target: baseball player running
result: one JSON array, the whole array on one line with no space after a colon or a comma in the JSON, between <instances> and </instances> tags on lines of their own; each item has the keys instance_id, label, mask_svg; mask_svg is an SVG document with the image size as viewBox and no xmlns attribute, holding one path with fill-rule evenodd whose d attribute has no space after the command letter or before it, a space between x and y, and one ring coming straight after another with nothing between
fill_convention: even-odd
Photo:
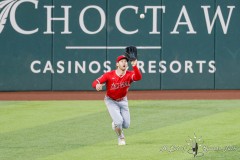
<instances>
[{"instance_id":1,"label":"baseball player running","mask_svg":"<svg viewBox=\"0 0 240 160\"><path fill-rule=\"evenodd\" d=\"M112 127L113 129L116 133L118 137L118 145L124 145L126 144L125 139L125 137L123 133L123 128L125 129L129 128L130 124L130 114L128 104L127 96L126 96L131 83L135 81L141 80L142 76L137 66L137 59L131 61L131 66L132 64L133 70L131 71L127 70L128 68L128 59L125 55L121 55L117 57L116 62L117 69L111 71L104 74L100 77L95 80L92 84L93 88L94 88L98 91L102 90L103 85L106 83L107 92L104 99L106 105L113 122L112 123Z\"/></svg>"}]
</instances>

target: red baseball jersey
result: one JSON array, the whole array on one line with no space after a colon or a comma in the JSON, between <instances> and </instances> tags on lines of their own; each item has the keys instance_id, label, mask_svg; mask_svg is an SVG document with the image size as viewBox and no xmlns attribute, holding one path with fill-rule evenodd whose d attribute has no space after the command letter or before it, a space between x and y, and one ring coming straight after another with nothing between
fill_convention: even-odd
<instances>
[{"instance_id":1,"label":"red baseball jersey","mask_svg":"<svg viewBox=\"0 0 240 160\"><path fill-rule=\"evenodd\" d=\"M133 66L133 71L129 71L127 70L124 75L120 76L121 75L118 75L116 70L111 71L104 74L100 77L95 80L92 84L92 87L95 88L97 84L101 84L106 83L107 92L106 95L111 98L115 100L121 99L122 98L126 96L131 83L139 80L142 78L141 72L139 70L137 66Z\"/></svg>"}]
</instances>

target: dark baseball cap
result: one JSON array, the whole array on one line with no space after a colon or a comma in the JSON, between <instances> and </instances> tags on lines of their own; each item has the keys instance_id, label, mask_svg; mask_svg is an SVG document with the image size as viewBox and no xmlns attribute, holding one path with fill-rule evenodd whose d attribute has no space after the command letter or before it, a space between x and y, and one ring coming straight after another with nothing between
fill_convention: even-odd
<instances>
[{"instance_id":1,"label":"dark baseball cap","mask_svg":"<svg viewBox=\"0 0 240 160\"><path fill-rule=\"evenodd\" d=\"M128 61L127 57L125 55L121 55L117 57L116 62L118 63L120 60L125 59Z\"/></svg>"}]
</instances>

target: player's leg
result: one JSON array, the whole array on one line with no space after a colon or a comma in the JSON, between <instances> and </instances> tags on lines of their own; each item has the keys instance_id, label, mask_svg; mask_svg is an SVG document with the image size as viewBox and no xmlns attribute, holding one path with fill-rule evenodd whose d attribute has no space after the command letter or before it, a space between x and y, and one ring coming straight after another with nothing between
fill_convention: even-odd
<instances>
[{"instance_id":1,"label":"player's leg","mask_svg":"<svg viewBox=\"0 0 240 160\"><path fill-rule=\"evenodd\" d=\"M107 107L109 113L113 121L113 126L112 126L118 137L119 145L125 145L125 141L123 142L122 143L122 139L124 139L122 132L122 128L123 120L122 116L120 112L120 108L115 101L108 97L105 97L105 103Z\"/></svg>"},{"instance_id":2,"label":"player's leg","mask_svg":"<svg viewBox=\"0 0 240 160\"><path fill-rule=\"evenodd\" d=\"M126 129L129 128L130 124L130 114L128 106L128 101L126 96L122 101L116 103L119 105L120 109L120 113L123 119L123 121L122 128ZM126 144L125 139L125 137L123 133L123 130L121 130L121 137L120 135L123 144L125 145Z\"/></svg>"},{"instance_id":3,"label":"player's leg","mask_svg":"<svg viewBox=\"0 0 240 160\"><path fill-rule=\"evenodd\" d=\"M112 126L114 130L117 128L122 129L123 120L122 115L121 115L119 106L112 100L107 98L105 98L105 103L107 107L109 113L111 117L113 122L114 122Z\"/></svg>"},{"instance_id":4,"label":"player's leg","mask_svg":"<svg viewBox=\"0 0 240 160\"><path fill-rule=\"evenodd\" d=\"M122 116L123 120L123 125L121 126L125 129L129 128L130 124L130 112L129 110L127 97L125 97L124 100L123 99L120 103L121 107L120 108L120 112Z\"/></svg>"}]
</instances>

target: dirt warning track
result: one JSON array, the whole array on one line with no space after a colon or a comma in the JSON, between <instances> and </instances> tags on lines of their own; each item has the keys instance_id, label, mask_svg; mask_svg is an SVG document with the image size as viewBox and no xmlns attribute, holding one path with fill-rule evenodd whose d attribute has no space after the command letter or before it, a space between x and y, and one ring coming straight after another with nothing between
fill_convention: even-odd
<instances>
[{"instance_id":1,"label":"dirt warning track","mask_svg":"<svg viewBox=\"0 0 240 160\"><path fill-rule=\"evenodd\" d=\"M129 91L128 94L128 99L131 100L189 100L200 99L205 100L210 99L214 100L223 99L227 99L231 100L236 99L240 99L240 90L167 90L161 91L157 90L151 91L147 90L149 91ZM33 92L0 92L0 100L103 100L106 91L96 92L98 91L35 91Z\"/></svg>"}]
</instances>

